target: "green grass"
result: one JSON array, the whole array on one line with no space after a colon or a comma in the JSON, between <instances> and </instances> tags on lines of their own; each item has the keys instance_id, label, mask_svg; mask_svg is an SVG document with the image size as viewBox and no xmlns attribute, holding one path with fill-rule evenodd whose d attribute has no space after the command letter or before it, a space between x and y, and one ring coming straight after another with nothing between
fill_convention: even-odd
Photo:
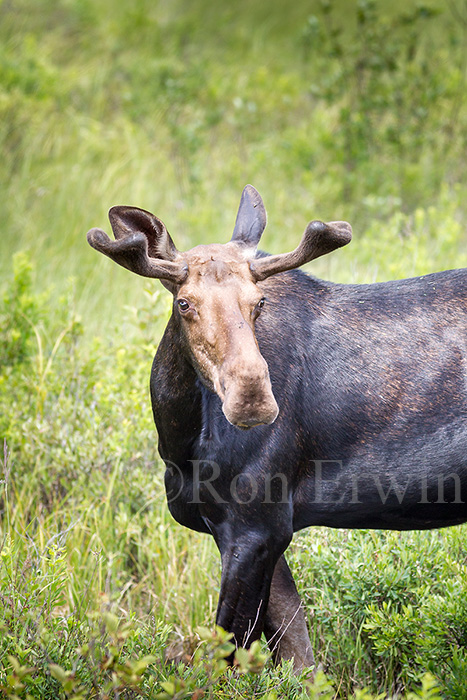
<instances>
[{"instance_id":1,"label":"green grass","mask_svg":"<svg viewBox=\"0 0 467 700\"><path fill-rule=\"evenodd\" d=\"M445 4L426 3L440 14L415 13L415 4L391 3L390 9L371 9L371 3L316 2L258 2L212 3L114 2L22 0L0 6L0 118L2 218L5 248L0 271L7 272L10 253L26 247L38 264L38 285L54 280L61 286L70 275L80 280L77 305L87 319L86 327L102 327L120 299L138 300L140 286L124 272L104 263L84 244L84 232L93 225L107 226L106 212L112 204L135 204L154 211L166 221L179 247L230 238L241 188L250 180L263 194L271 219L264 246L275 252L293 246L310 218L349 219L355 228L355 244L334 263L316 263L314 270L345 280L367 275L366 264L360 264L359 242L372 234L375 220L388 240L388 223L402 211L409 221L396 235L412 234L411 218L415 210L433 208L439 226L450 234L451 222L444 219L446 205L456 218L465 214L463 179L466 128L464 104L465 73L464 28ZM412 274L411 262L399 256L398 274Z\"/></svg>"},{"instance_id":2,"label":"green grass","mask_svg":"<svg viewBox=\"0 0 467 700\"><path fill-rule=\"evenodd\" d=\"M198 627L213 627L219 584L219 559L211 539L177 526L167 512L148 395L149 364L170 312L170 296L155 282L134 277L89 249L84 234L92 225L109 229L105 213L113 204L133 204L153 211L165 221L180 250L202 242L229 240L241 191L248 181L262 192L270 219L262 247L276 253L294 248L309 219L347 219L355 227L352 245L309 266L311 273L340 282L371 282L467 265L465 164L467 113L465 109L467 7L465 0L385 3L303 0L296 2L246 0L224 3L175 1L5 0L0 5L0 191L2 206L0 326L0 431L3 465L0 499L0 697L41 698L170 697L304 697L371 697L358 688L388 694L417 692L425 699L445 698L466 699L467 636L465 528L406 534L312 530L296 536L289 557L310 615L314 649L333 689L320 676L311 689L287 667L256 674L223 673L222 657L229 641L206 632L195 664L177 667L165 657L192 653L199 643ZM263 665L258 649L242 662L244 671Z\"/></svg>"}]
</instances>

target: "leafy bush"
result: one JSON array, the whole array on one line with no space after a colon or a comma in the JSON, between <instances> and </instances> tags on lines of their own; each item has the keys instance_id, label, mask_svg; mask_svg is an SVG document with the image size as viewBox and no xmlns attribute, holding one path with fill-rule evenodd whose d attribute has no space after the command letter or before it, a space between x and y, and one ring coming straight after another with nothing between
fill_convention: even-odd
<instances>
[{"instance_id":1,"label":"leafy bush","mask_svg":"<svg viewBox=\"0 0 467 700\"><path fill-rule=\"evenodd\" d=\"M0 695L7 697L207 697L311 698L352 697L369 700L377 693L405 693L409 699L466 698L465 527L436 533L347 533L319 530L297 537L290 558L313 621L312 632L317 659L328 675L317 674L314 684L294 676L289 664L257 674L224 671L223 654L229 641L221 631L202 632L204 651L195 652L201 641L195 630L213 622L218 589L218 556L212 540L174 524L167 511L148 397L149 364L169 311L169 297L93 255L82 235L91 225L104 225L107 206L128 202L153 210L167 222L180 249L229 238L241 187L251 180L264 195L270 220L263 247L275 253L293 248L309 218L346 219L354 225L355 243L338 254L317 260L311 272L334 280L364 282L415 275L465 264L465 33L465 0L440 3L323 0L314 3L238 0L234 3L85 0L19 0L0 4L0 188L2 203L2 240L0 312L0 457L3 461L0 506ZM264 661L260 648L239 656L241 670L257 670ZM177 648L197 657L193 666L172 663L165 656Z\"/></svg>"},{"instance_id":2,"label":"leafy bush","mask_svg":"<svg viewBox=\"0 0 467 700\"><path fill-rule=\"evenodd\" d=\"M465 526L439 531L398 533L377 531L331 531L317 537L315 532L299 535L292 546L291 561L302 595L311 613L314 647L319 649L324 667L338 678L345 697L352 689L355 677L373 689L400 692L414 687L428 669L438 680L448 698L465 698L466 631L465 604L466 592L465 565L466 555Z\"/></svg>"}]
</instances>

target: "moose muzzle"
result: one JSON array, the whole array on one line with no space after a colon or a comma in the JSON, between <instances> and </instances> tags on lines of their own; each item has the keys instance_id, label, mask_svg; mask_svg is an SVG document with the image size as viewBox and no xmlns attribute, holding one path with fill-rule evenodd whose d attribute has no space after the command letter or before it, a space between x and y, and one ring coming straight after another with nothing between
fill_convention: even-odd
<instances>
[{"instance_id":1,"label":"moose muzzle","mask_svg":"<svg viewBox=\"0 0 467 700\"><path fill-rule=\"evenodd\" d=\"M245 429L260 425L268 425L273 423L278 415L279 409L273 394L267 364L259 354L258 360L253 367L248 367L248 372L240 371L238 367L226 367L220 377L223 397L223 412L229 422L237 427Z\"/></svg>"}]
</instances>

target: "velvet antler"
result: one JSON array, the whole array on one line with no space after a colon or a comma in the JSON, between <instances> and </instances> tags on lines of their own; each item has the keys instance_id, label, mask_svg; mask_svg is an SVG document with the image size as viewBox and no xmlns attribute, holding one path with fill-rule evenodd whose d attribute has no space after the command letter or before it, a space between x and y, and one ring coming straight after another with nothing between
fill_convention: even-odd
<instances>
[{"instance_id":1,"label":"velvet antler","mask_svg":"<svg viewBox=\"0 0 467 700\"><path fill-rule=\"evenodd\" d=\"M109 218L116 241L112 241L102 229L94 228L87 233L87 239L90 245L122 266L142 276L161 279L176 284L183 282L187 275L187 268L176 248L163 222L152 214L139 208L123 206L115 206L109 212Z\"/></svg>"},{"instance_id":2,"label":"velvet antler","mask_svg":"<svg viewBox=\"0 0 467 700\"><path fill-rule=\"evenodd\" d=\"M261 281L274 274L296 268L318 257L345 245L350 242L352 235L352 229L349 223L341 221L325 223L320 221L313 221L308 224L298 247L293 252L264 257L255 259L250 262L250 267L255 281Z\"/></svg>"}]
</instances>

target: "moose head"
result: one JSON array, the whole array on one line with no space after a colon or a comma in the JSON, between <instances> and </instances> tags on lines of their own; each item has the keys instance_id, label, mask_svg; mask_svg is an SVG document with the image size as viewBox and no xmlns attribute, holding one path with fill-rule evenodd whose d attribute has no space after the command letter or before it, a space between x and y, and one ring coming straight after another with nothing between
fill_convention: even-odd
<instances>
[{"instance_id":1,"label":"moose head","mask_svg":"<svg viewBox=\"0 0 467 700\"><path fill-rule=\"evenodd\" d=\"M174 296L174 320L178 325L188 357L202 382L219 396L225 416L231 424L244 429L273 423L278 414L278 407L272 391L267 365L259 350L255 335L255 323L267 301L261 282L272 275L296 268L350 242L352 233L349 223L313 221L309 223L297 248L290 253L257 257L257 247L266 224L266 213L261 197L254 187L247 185L243 191L232 237L227 244L199 245L184 253L177 250L163 222L151 213L135 207L117 206L110 209L109 217L115 240L111 240L103 230L93 227L86 237L91 246L131 271L145 277L160 279L162 283Z\"/></svg>"}]
</instances>

